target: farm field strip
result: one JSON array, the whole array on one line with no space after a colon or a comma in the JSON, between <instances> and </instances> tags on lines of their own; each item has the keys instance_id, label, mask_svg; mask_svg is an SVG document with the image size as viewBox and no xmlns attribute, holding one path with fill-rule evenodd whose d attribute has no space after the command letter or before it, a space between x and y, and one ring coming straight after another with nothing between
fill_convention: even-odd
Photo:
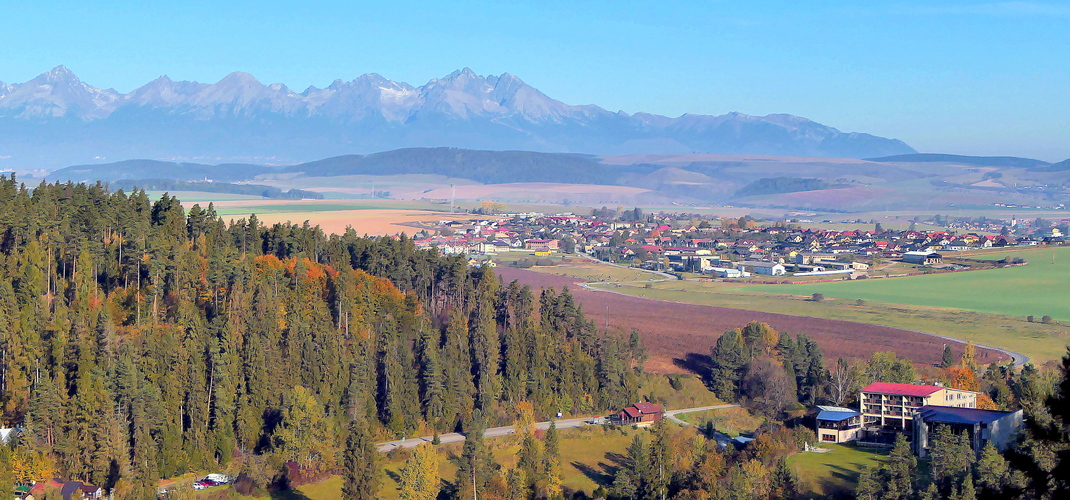
<instances>
[{"instance_id":1,"label":"farm field strip","mask_svg":"<svg viewBox=\"0 0 1070 500\"><path fill-rule=\"evenodd\" d=\"M631 296L672 302L757 311L767 313L852 322L860 326L869 325L892 328L898 331L923 332L938 351L946 341L928 334L946 336L963 342L971 340L979 344L990 345L1024 354L1038 364L1059 359L1070 341L1070 334L1064 326L1029 323L1023 318L943 308L870 302L859 305L856 298L844 299L827 298L821 302L808 301L809 296L749 292L745 290L731 290L739 285L724 286L720 283L678 282L653 283L651 288L630 285L610 286L596 284L597 288ZM928 353L896 351L920 362L928 358ZM861 330L857 335L844 339L850 342L860 341ZM790 330L794 333L813 333L807 330ZM961 347L952 344L953 351L959 352Z\"/></svg>"},{"instance_id":2,"label":"farm field strip","mask_svg":"<svg viewBox=\"0 0 1070 500\"><path fill-rule=\"evenodd\" d=\"M902 277L889 279L872 279L824 283L748 286L737 288L754 292L799 295L823 294L827 297L873 301L895 304L942 307L1023 317L1033 315L1038 319L1048 314L1056 320L1070 320L1070 276L1070 247L1029 250L1015 250L973 257L992 259L1007 257L1020 257L1030 261L1029 265L994 269Z\"/></svg>"}]
</instances>

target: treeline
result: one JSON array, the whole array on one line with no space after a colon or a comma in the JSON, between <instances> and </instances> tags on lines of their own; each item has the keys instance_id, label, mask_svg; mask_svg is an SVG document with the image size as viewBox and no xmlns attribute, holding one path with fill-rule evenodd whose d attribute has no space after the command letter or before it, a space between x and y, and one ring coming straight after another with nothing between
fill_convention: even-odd
<instances>
[{"instance_id":1,"label":"treeline","mask_svg":"<svg viewBox=\"0 0 1070 500\"><path fill-rule=\"evenodd\" d=\"M750 183L737 191L734 196L741 197L770 194L776 194L826 189L831 187L829 183L817 178L778 177L774 178L762 178Z\"/></svg>"},{"instance_id":2,"label":"treeline","mask_svg":"<svg viewBox=\"0 0 1070 500\"><path fill-rule=\"evenodd\" d=\"M153 191L187 191L237 194L277 199L323 199L322 193L297 189L283 190L276 187L252 184L237 184L222 182L194 181L183 181L168 179L148 179L130 180L125 179L108 182L110 187L117 190L135 191L139 189Z\"/></svg>"},{"instance_id":3,"label":"treeline","mask_svg":"<svg viewBox=\"0 0 1070 500\"><path fill-rule=\"evenodd\" d=\"M228 224L211 207L184 209L177 199L166 195L153 203L143 191L110 193L104 185L42 184L31 191L10 178L0 179L0 300L9 305L0 311L0 397L5 423L24 427L11 455L0 454L0 482L66 477L98 484L124 498L156 498L156 479L215 467L268 480L288 461L300 464L304 475L324 474L338 468L348 426L359 421L374 438L458 430L475 417L491 423L502 421L517 402L529 401L538 415L590 412L627 405L634 398L641 345L597 330L566 291L535 292L516 283L504 284L487 268L470 269L462 258L417 249L409 238L360 238L352 228L342 235L328 235L310 225L262 225L254 216Z\"/></svg>"}]
</instances>

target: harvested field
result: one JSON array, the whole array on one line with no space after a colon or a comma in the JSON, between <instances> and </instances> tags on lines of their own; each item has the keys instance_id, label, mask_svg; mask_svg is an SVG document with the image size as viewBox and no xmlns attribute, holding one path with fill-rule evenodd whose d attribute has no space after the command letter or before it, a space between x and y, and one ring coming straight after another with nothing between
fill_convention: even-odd
<instances>
[{"instance_id":1,"label":"harvested field","mask_svg":"<svg viewBox=\"0 0 1070 500\"><path fill-rule=\"evenodd\" d=\"M299 224L309 219L311 225L318 225L327 233L344 233L349 225L360 235L390 235L404 232L411 236L420 230L408 224L424 221L450 218L451 214L443 212L434 212L411 210L399 210L379 209L377 210L344 210L325 212L297 212L257 213L258 220L266 224L273 224L279 222L291 222Z\"/></svg>"},{"instance_id":2,"label":"harvested field","mask_svg":"<svg viewBox=\"0 0 1070 500\"><path fill-rule=\"evenodd\" d=\"M629 330L634 328L640 331L650 357L646 365L648 370L661 373L683 372L701 367L711 347L723 332L740 327L751 321L766 322L779 331L807 334L821 345L826 359L847 358L867 358L875 351L893 351L918 363L930 365L939 363L945 340L919 333L894 328L843 321L653 300L605 292L592 291L576 285L576 279L503 266L495 270L506 282L515 280L533 287L567 287L583 306L588 318L602 324L607 310L609 326ZM985 349L978 349L978 361L983 364L997 360L1001 354Z\"/></svg>"}]
</instances>

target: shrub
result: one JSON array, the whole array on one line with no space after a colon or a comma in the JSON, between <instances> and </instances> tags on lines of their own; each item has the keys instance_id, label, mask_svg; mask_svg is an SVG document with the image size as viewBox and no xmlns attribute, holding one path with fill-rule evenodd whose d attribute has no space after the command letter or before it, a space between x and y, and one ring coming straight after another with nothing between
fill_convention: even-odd
<instances>
[{"instance_id":1,"label":"shrub","mask_svg":"<svg viewBox=\"0 0 1070 500\"><path fill-rule=\"evenodd\" d=\"M864 300L859 298L855 301L855 305L858 306L863 306L865 305L865 301Z\"/></svg>"},{"instance_id":2,"label":"shrub","mask_svg":"<svg viewBox=\"0 0 1070 500\"><path fill-rule=\"evenodd\" d=\"M1030 315L1026 317L1026 320L1031 323L1034 322L1034 316Z\"/></svg>"},{"instance_id":3,"label":"shrub","mask_svg":"<svg viewBox=\"0 0 1070 500\"><path fill-rule=\"evenodd\" d=\"M1044 315L1040 321L1044 324L1050 324L1054 321L1052 321L1052 317L1049 315Z\"/></svg>"},{"instance_id":4,"label":"shrub","mask_svg":"<svg viewBox=\"0 0 1070 500\"><path fill-rule=\"evenodd\" d=\"M825 298L823 294L821 293L813 293L811 299L813 301L818 302L822 302Z\"/></svg>"},{"instance_id":5,"label":"shrub","mask_svg":"<svg viewBox=\"0 0 1070 500\"><path fill-rule=\"evenodd\" d=\"M554 260L549 258L541 258L541 259L536 260L535 265L540 266L554 266L555 264Z\"/></svg>"}]
</instances>

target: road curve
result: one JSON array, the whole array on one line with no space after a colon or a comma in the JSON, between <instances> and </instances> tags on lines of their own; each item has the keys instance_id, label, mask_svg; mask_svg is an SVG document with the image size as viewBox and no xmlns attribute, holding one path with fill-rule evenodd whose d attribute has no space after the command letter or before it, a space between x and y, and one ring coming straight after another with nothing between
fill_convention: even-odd
<instances>
[{"instance_id":1,"label":"road curve","mask_svg":"<svg viewBox=\"0 0 1070 500\"><path fill-rule=\"evenodd\" d=\"M377 445L378 451L385 453L397 448L411 448L423 443L429 443L433 442L433 436L424 436L420 437L380 443ZM669 410L665 412L666 417L677 422L684 422L674 417L679 414L734 407L739 406L734 404L724 404L673 410ZM593 417L585 417L556 421L556 427L560 429L575 428L585 426ZM498 437L511 434L516 431L512 425L487 429L484 433L484 437ZM440 442L445 443L461 442L465 440L465 433L448 433L439 436ZM536 429L547 430L550 425L550 421L536 422Z\"/></svg>"}]
</instances>

